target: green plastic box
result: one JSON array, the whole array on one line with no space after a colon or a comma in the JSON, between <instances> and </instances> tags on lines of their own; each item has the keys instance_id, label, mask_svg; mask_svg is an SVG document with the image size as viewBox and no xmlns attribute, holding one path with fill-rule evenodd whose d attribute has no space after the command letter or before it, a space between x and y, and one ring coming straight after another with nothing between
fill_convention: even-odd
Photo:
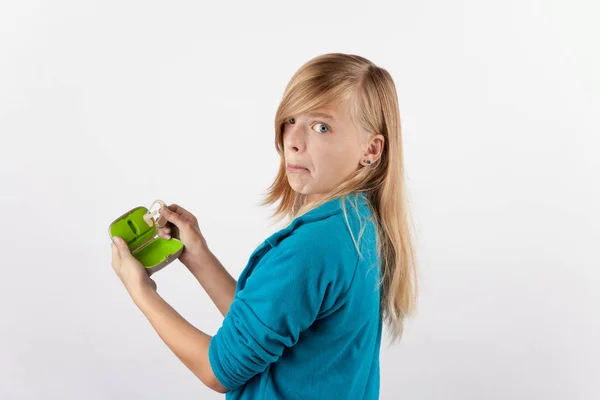
<instances>
[{"instance_id":1,"label":"green plastic box","mask_svg":"<svg viewBox=\"0 0 600 400\"><path fill-rule=\"evenodd\" d=\"M118 236L123 238L126 242L134 257L141 262L148 273L150 275L158 271L177 259L178 259L184 248L184 243L173 237L167 240L157 235L157 226L154 219L151 227L144 218L148 211L147 207L139 206L127 212L119 217L110 224L109 233L111 240L113 236Z\"/></svg>"}]
</instances>

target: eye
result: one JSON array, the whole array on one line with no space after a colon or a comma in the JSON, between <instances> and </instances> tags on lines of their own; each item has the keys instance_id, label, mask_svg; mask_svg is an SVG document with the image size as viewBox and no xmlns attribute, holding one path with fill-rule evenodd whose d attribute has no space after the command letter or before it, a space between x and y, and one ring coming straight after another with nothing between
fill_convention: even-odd
<instances>
[{"instance_id":1,"label":"eye","mask_svg":"<svg viewBox=\"0 0 600 400\"><path fill-rule=\"evenodd\" d=\"M313 125L313 127L320 124L321 128L319 128L317 132L320 133L325 133L329 132L330 128L328 125L320 122L317 122L317 123ZM290 118L286 120L285 119L284 124L288 124L289 123L293 124L295 123L295 119L294 118Z\"/></svg>"},{"instance_id":2,"label":"eye","mask_svg":"<svg viewBox=\"0 0 600 400\"><path fill-rule=\"evenodd\" d=\"M323 123L316 123L313 127L317 125L320 125L321 127L327 129L324 131L320 129L317 131L320 133L324 133L328 132L330 128L325 124Z\"/></svg>"}]
</instances>

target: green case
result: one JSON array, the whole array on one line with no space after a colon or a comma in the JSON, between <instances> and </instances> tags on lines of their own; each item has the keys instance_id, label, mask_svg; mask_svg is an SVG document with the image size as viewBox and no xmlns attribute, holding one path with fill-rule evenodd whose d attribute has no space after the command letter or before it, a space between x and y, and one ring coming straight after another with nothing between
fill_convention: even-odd
<instances>
[{"instance_id":1,"label":"green case","mask_svg":"<svg viewBox=\"0 0 600 400\"><path fill-rule=\"evenodd\" d=\"M160 270L178 258L184 249L184 244L179 240L173 237L168 240L157 236L157 227L155 221L150 227L143 217L149 210L145 207L139 206L127 212L119 217L110 224L109 233L111 240L113 236L118 236L123 238L132 252L133 256L140 261L148 273L150 275Z\"/></svg>"}]
</instances>

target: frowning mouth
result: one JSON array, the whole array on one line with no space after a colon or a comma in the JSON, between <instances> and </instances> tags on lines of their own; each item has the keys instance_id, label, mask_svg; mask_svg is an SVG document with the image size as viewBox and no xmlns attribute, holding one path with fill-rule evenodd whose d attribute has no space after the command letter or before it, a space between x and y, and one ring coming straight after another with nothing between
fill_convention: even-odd
<instances>
[{"instance_id":1,"label":"frowning mouth","mask_svg":"<svg viewBox=\"0 0 600 400\"><path fill-rule=\"evenodd\" d=\"M291 164L288 164L286 170L289 172L299 172L308 171L308 169L303 167Z\"/></svg>"}]
</instances>

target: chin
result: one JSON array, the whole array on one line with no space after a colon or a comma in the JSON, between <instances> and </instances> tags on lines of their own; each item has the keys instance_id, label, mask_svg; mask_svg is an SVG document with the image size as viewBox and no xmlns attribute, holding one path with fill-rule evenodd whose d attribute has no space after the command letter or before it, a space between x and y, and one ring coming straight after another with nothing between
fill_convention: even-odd
<instances>
[{"instance_id":1,"label":"chin","mask_svg":"<svg viewBox=\"0 0 600 400\"><path fill-rule=\"evenodd\" d=\"M296 193L306 195L310 194L308 188L307 190L306 185L297 183L298 182L293 182L289 180L288 181L288 182L290 186Z\"/></svg>"}]
</instances>

